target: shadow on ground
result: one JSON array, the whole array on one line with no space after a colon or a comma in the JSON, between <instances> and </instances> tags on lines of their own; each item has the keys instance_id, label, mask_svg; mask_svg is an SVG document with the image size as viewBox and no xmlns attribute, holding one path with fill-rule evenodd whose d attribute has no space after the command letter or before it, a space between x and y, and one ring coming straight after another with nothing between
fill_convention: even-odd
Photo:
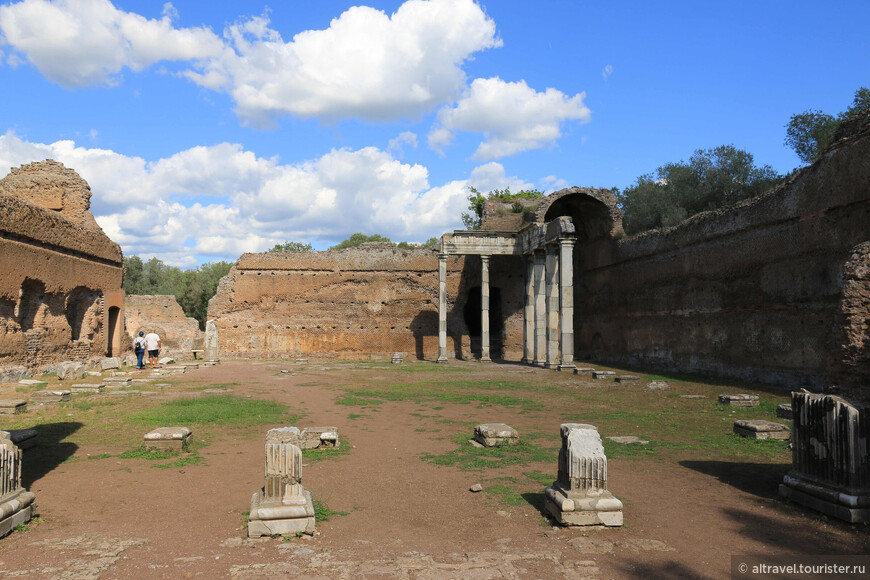
<instances>
[{"instance_id":1,"label":"shadow on ground","mask_svg":"<svg viewBox=\"0 0 870 580\"><path fill-rule=\"evenodd\" d=\"M74 454L78 448L76 444L63 441L83 426L81 422L43 423L34 427L38 434L38 445L24 452L25 456L22 466L22 485L29 489L34 483L61 464Z\"/></svg>"},{"instance_id":2,"label":"shadow on ground","mask_svg":"<svg viewBox=\"0 0 870 580\"><path fill-rule=\"evenodd\" d=\"M782 481L784 476L791 468L791 464L744 463L723 461L679 461L680 465L698 472L715 477L721 482L740 490L760 497L771 498L777 497L778 491L778 486Z\"/></svg>"}]
</instances>

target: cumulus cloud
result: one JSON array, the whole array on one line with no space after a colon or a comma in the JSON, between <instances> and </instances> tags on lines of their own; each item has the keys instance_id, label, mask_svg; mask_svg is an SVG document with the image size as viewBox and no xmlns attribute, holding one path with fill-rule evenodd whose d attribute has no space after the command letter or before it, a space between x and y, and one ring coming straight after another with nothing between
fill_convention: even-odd
<instances>
[{"instance_id":1,"label":"cumulus cloud","mask_svg":"<svg viewBox=\"0 0 870 580\"><path fill-rule=\"evenodd\" d=\"M365 6L352 7L333 20L326 30L306 30L285 42L279 32L271 28L268 16L253 17L227 26L220 38L207 28L174 28L175 9L168 5L159 21L117 9L109 0L24 0L0 8L0 39L21 54L47 78L65 87L114 84L124 67L138 72L159 61L184 61L182 74L198 85L231 95L242 123L257 127L271 127L280 116L333 119L361 118L377 122L418 116L454 98L466 84L463 64L476 52L501 45L493 22L473 0L408 0L391 15Z\"/></svg>"},{"instance_id":2,"label":"cumulus cloud","mask_svg":"<svg viewBox=\"0 0 870 580\"><path fill-rule=\"evenodd\" d=\"M438 122L429 135L429 145L438 149L449 143L455 131L481 132L486 137L474 154L474 158L485 161L551 145L561 136L561 127L564 122L572 120L584 123L590 120L590 111L583 103L585 92L570 97L552 87L538 93L523 81L508 83L496 77L486 79L476 79L455 106L442 108L438 114Z\"/></svg>"},{"instance_id":3,"label":"cumulus cloud","mask_svg":"<svg viewBox=\"0 0 870 580\"><path fill-rule=\"evenodd\" d=\"M171 24L176 11L169 5L165 6L162 18L158 20L119 10L108 0L24 0L17 3L0 7L0 39L24 56L48 79L67 88L97 85L110 85L117 82L117 76L124 68L140 71L159 61L187 61L219 56L223 49L223 41L206 27L177 29Z\"/></svg>"},{"instance_id":4,"label":"cumulus cloud","mask_svg":"<svg viewBox=\"0 0 870 580\"><path fill-rule=\"evenodd\" d=\"M460 216L467 206L467 185L473 185L482 191L507 187L517 190L531 185L505 174L504 167L492 161L477 168L468 177L433 187L429 184L427 167L397 161L389 152L372 147L334 150L316 159L296 164L279 164L277 160L262 158L234 143L195 147L153 162L103 149L87 149L67 140L49 144L31 143L10 132L0 137L0 170L51 157L76 170L92 186L92 209L104 230L129 255L156 256L173 265L193 266L197 256L234 259L246 251L262 251L285 240L310 241L321 246L335 243L358 231L383 234L397 241L421 241L461 226Z\"/></svg>"}]
</instances>

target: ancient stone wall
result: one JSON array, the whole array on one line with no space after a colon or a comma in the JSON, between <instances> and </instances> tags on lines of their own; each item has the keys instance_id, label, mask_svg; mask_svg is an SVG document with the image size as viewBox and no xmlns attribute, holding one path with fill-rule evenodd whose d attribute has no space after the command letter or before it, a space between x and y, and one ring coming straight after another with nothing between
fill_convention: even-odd
<instances>
[{"instance_id":1,"label":"ancient stone wall","mask_svg":"<svg viewBox=\"0 0 870 580\"><path fill-rule=\"evenodd\" d=\"M844 265L859 244L870 238L870 122L853 121L845 135L817 161L772 192L729 208L700 214L673 228L621 239L614 237L594 247L578 243L575 290L577 356L591 359L681 371L719 374L797 387L803 386L819 388L828 383L832 348L845 352L840 346L831 346L834 335L842 335L843 318L861 319L860 306L846 305L843 313ZM866 290L854 273L853 298ZM863 323L866 330L866 297Z\"/></svg>"},{"instance_id":2,"label":"ancient stone wall","mask_svg":"<svg viewBox=\"0 0 870 580\"><path fill-rule=\"evenodd\" d=\"M220 283L217 294L210 302L208 318L214 320L218 329L221 358L244 357L293 357L311 355L351 358L387 358L394 352L404 352L407 356L434 360L438 353L438 290L437 253L426 249L399 249L389 244L365 244L359 247L339 251L244 254ZM477 288L477 309L471 308L479 320L479 264L473 267L462 258L450 258L448 262L448 348L458 356L472 356L472 346L465 314ZM522 325L521 306L506 325L513 336L519 328L519 339L504 348L521 349ZM492 283L508 286L508 275L515 276L515 271ZM517 295L514 302L521 304L521 296Z\"/></svg>"},{"instance_id":3,"label":"ancient stone wall","mask_svg":"<svg viewBox=\"0 0 870 580\"><path fill-rule=\"evenodd\" d=\"M125 299L125 312L126 326L129 342L141 331L147 334L152 328L160 336L164 355L189 357L192 349L202 349L202 333L199 327L199 322L194 318L185 316L183 310L173 295L127 295Z\"/></svg>"},{"instance_id":4,"label":"ancient stone wall","mask_svg":"<svg viewBox=\"0 0 870 580\"><path fill-rule=\"evenodd\" d=\"M3 266L0 270L0 367L21 366L32 369L63 360L82 360L104 356L121 348L120 331L123 327L122 260L120 248L103 233L88 210L90 189L74 172L53 161L25 165L0 181L0 256ZM51 205L51 200L62 199L61 211L32 203L30 199Z\"/></svg>"}]
</instances>

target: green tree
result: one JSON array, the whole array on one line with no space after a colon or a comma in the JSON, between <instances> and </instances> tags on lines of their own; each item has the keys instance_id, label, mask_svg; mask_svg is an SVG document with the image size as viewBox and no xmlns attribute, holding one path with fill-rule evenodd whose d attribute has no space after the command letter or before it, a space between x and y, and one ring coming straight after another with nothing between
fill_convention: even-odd
<instances>
[{"instance_id":1,"label":"green tree","mask_svg":"<svg viewBox=\"0 0 870 580\"><path fill-rule=\"evenodd\" d=\"M719 208L760 194L778 183L782 178L768 165L756 168L752 155L731 145L727 145L707 150L697 149L688 162L669 163L658 168L654 174L646 174L639 177L635 184L622 191L615 191L624 215L623 224L626 233L632 234L651 229L672 226L699 212Z\"/></svg>"},{"instance_id":2,"label":"green tree","mask_svg":"<svg viewBox=\"0 0 870 580\"><path fill-rule=\"evenodd\" d=\"M521 199L535 199L543 197L543 193L536 189L522 190L516 193L511 193L509 186L502 190L496 189L489 191L485 196L472 186L468 186L469 193L467 197L469 203L468 208L472 213L463 212L461 216L464 226L469 230L475 230L480 229L484 205L486 200L496 200L504 202ZM511 209L517 211L516 206Z\"/></svg>"},{"instance_id":3,"label":"green tree","mask_svg":"<svg viewBox=\"0 0 870 580\"><path fill-rule=\"evenodd\" d=\"M312 251L313 247L310 243L303 243L292 241L286 241L285 243L276 245L268 251L271 252L303 252Z\"/></svg>"},{"instance_id":4,"label":"green tree","mask_svg":"<svg viewBox=\"0 0 870 580\"><path fill-rule=\"evenodd\" d=\"M801 161L808 164L813 162L831 143L835 132L844 119L854 114L870 109L870 89L861 86L854 94L852 105L835 117L818 110L807 110L801 113L793 115L786 126L786 133L785 144L794 150Z\"/></svg>"},{"instance_id":5,"label":"green tree","mask_svg":"<svg viewBox=\"0 0 870 580\"><path fill-rule=\"evenodd\" d=\"M431 249L436 247L438 243L440 238L436 237L432 237L422 243L412 243L404 241L398 243L396 247L402 249L421 248L427 248Z\"/></svg>"},{"instance_id":6,"label":"green tree","mask_svg":"<svg viewBox=\"0 0 870 580\"><path fill-rule=\"evenodd\" d=\"M328 250L339 250L347 248L356 247L367 242L391 242L391 240L387 237L382 236L378 234L368 235L361 233L354 233L347 239L334 246L329 247Z\"/></svg>"}]
</instances>

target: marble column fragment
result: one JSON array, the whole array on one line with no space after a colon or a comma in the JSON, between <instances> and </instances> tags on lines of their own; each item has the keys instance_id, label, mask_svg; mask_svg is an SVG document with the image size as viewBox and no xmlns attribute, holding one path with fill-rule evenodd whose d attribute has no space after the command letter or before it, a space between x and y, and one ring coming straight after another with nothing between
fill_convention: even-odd
<instances>
[{"instance_id":1,"label":"marble column fragment","mask_svg":"<svg viewBox=\"0 0 870 580\"><path fill-rule=\"evenodd\" d=\"M575 238L563 238L559 240L560 284L560 297L561 303L560 307L561 339L561 358L560 369L574 370L575 366L573 361L574 351L574 300L573 269L573 251L575 243Z\"/></svg>"},{"instance_id":2,"label":"marble column fragment","mask_svg":"<svg viewBox=\"0 0 870 580\"><path fill-rule=\"evenodd\" d=\"M532 364L534 359L535 320L534 322L535 310L535 296L534 292L535 286L534 256L531 254L526 256L525 287L524 324L523 347L523 355L522 362L526 364Z\"/></svg>"},{"instance_id":3,"label":"marble column fragment","mask_svg":"<svg viewBox=\"0 0 870 580\"><path fill-rule=\"evenodd\" d=\"M566 423L561 425L562 446L559 453L557 481L545 490L545 504L547 509L560 524L580 526L592 525L621 526L623 522L622 503L607 490L607 461L600 437L595 426L586 424Z\"/></svg>"},{"instance_id":4,"label":"marble column fragment","mask_svg":"<svg viewBox=\"0 0 870 580\"><path fill-rule=\"evenodd\" d=\"M438 254L439 292L439 350L437 362L447 362L447 292L446 288L447 264L447 254Z\"/></svg>"},{"instance_id":5,"label":"marble column fragment","mask_svg":"<svg viewBox=\"0 0 870 580\"><path fill-rule=\"evenodd\" d=\"M490 293L489 270L489 263L490 257L486 255L481 255L481 354L481 361L486 362L491 360L490 355Z\"/></svg>"},{"instance_id":6,"label":"marble column fragment","mask_svg":"<svg viewBox=\"0 0 870 580\"><path fill-rule=\"evenodd\" d=\"M547 308L546 327L547 343L545 368L557 368L559 364L559 341L561 336L560 321L560 305L559 292L560 288L558 247L551 245L546 248L546 302Z\"/></svg>"},{"instance_id":7,"label":"marble column fragment","mask_svg":"<svg viewBox=\"0 0 870 580\"><path fill-rule=\"evenodd\" d=\"M208 320L206 324L204 342L205 348L204 359L208 361L219 361L218 338L218 330L214 320Z\"/></svg>"},{"instance_id":8,"label":"marble column fragment","mask_svg":"<svg viewBox=\"0 0 870 580\"><path fill-rule=\"evenodd\" d=\"M299 444L300 433L297 427L271 429L267 434L265 449L265 483L262 491L253 494L248 525L248 537L255 537L278 534L282 535L293 534L298 532L313 533L315 528L314 508L310 493L302 486L302 456Z\"/></svg>"},{"instance_id":9,"label":"marble column fragment","mask_svg":"<svg viewBox=\"0 0 870 580\"><path fill-rule=\"evenodd\" d=\"M545 281L545 253L541 250L534 251L534 293L535 297L534 314L534 321L535 343L533 364L537 366L543 366L546 355L546 304Z\"/></svg>"}]
</instances>

